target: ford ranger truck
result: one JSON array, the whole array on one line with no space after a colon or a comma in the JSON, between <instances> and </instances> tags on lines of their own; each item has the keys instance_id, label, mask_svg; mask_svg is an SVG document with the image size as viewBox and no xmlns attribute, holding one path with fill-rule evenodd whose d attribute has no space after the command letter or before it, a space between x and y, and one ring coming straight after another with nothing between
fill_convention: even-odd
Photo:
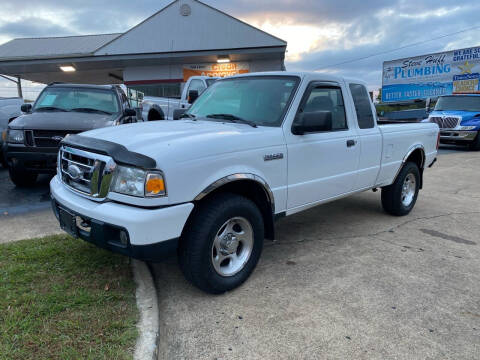
<instances>
[{"instance_id":1,"label":"ford ranger truck","mask_svg":"<svg viewBox=\"0 0 480 360\"><path fill-rule=\"evenodd\" d=\"M117 125L136 121L136 111L130 108L129 100L119 86L113 85L85 85L54 83L43 89L34 104L25 104L21 107L24 114L9 123L6 135L5 155L11 181L17 186L26 187L34 185L39 174L55 174L57 157L60 141L68 134L74 134L93 129Z\"/></svg>"},{"instance_id":2,"label":"ford ranger truck","mask_svg":"<svg viewBox=\"0 0 480 360\"><path fill-rule=\"evenodd\" d=\"M53 209L63 229L71 235L112 251L149 262L156 262L178 253L180 267L187 279L204 291L216 294L231 290L243 283L253 271L261 255L264 239L275 239L275 220L366 190L382 188L382 205L387 213L398 216L407 215L413 208L423 184L424 170L436 160L439 129L436 123L377 125L374 108L365 85L360 81L314 73L273 72L237 76L217 81L203 93L185 114L186 118L178 121L147 122L106 129L99 129L64 138L59 152L58 171L50 184Z\"/></svg>"},{"instance_id":3,"label":"ford ranger truck","mask_svg":"<svg viewBox=\"0 0 480 360\"><path fill-rule=\"evenodd\" d=\"M471 150L480 150L480 94L464 94L460 95L440 96L434 109L430 114L427 121L436 123L440 128L440 143L462 145L468 145Z\"/></svg>"}]
</instances>

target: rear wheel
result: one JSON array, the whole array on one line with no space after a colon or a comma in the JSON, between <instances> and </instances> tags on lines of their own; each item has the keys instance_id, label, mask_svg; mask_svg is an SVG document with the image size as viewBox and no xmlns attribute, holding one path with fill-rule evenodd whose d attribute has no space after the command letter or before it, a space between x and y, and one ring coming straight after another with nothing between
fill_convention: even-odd
<instances>
[{"instance_id":1,"label":"rear wheel","mask_svg":"<svg viewBox=\"0 0 480 360\"><path fill-rule=\"evenodd\" d=\"M36 182L38 176L37 174L18 169L12 166L8 166L9 174L11 181L18 187L29 187L33 186Z\"/></svg>"},{"instance_id":2,"label":"rear wheel","mask_svg":"<svg viewBox=\"0 0 480 360\"><path fill-rule=\"evenodd\" d=\"M474 141L470 144L469 143L469 148L470 150L479 151L480 149L480 131L479 131Z\"/></svg>"},{"instance_id":3,"label":"rear wheel","mask_svg":"<svg viewBox=\"0 0 480 360\"><path fill-rule=\"evenodd\" d=\"M200 289L206 292L214 294L220 294L238 287L250 276L257 264L263 248L264 228L262 215L256 205L250 200L244 197L233 194L221 194L198 206L182 238L179 250L179 260L182 271L187 279Z\"/></svg>"},{"instance_id":4,"label":"rear wheel","mask_svg":"<svg viewBox=\"0 0 480 360\"><path fill-rule=\"evenodd\" d=\"M409 214L416 202L420 186L420 172L418 166L412 162L407 162L401 170L395 181L392 185L382 188L382 193L381 197L384 210L388 213L397 216L403 216Z\"/></svg>"}]
</instances>

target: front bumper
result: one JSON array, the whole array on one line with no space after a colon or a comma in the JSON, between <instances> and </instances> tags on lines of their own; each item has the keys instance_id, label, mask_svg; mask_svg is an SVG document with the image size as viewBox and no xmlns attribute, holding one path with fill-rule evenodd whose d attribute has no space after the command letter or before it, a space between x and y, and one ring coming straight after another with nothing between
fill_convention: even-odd
<instances>
[{"instance_id":1,"label":"front bumper","mask_svg":"<svg viewBox=\"0 0 480 360\"><path fill-rule=\"evenodd\" d=\"M441 129L440 132L440 139L442 143L447 143L466 142L470 142L474 141L478 133L478 131L468 131L445 129Z\"/></svg>"},{"instance_id":2,"label":"front bumper","mask_svg":"<svg viewBox=\"0 0 480 360\"><path fill-rule=\"evenodd\" d=\"M174 254L177 248L179 238L181 234L194 205L190 203L160 208L148 209L125 205L111 201L99 203L85 198L75 193L64 186L55 175L50 184L53 210L58 220L60 208L89 224L89 231L85 231L82 226L77 228L77 236L100 247L135 258L145 261L155 262L160 261ZM121 231L126 232L127 243L121 241Z\"/></svg>"},{"instance_id":3,"label":"front bumper","mask_svg":"<svg viewBox=\"0 0 480 360\"><path fill-rule=\"evenodd\" d=\"M8 163L20 170L37 173L54 174L56 171L56 166L58 149L54 148L45 148L27 147L23 145L15 145L9 144L3 148L5 148L5 156Z\"/></svg>"}]
</instances>

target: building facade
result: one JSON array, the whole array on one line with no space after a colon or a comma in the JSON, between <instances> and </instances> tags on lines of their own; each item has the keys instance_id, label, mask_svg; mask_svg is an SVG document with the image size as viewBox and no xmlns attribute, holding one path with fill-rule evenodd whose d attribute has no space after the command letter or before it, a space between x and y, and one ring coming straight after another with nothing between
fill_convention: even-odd
<instances>
[{"instance_id":1,"label":"building facade","mask_svg":"<svg viewBox=\"0 0 480 360\"><path fill-rule=\"evenodd\" d=\"M69 82L95 84L123 83L130 87L140 90L151 96L178 96L185 81L192 75L228 76L240 73L285 70L284 61L287 43L250 25L197 0L176 0L167 6L125 33L64 37L21 39L16 39L0 46L0 74L8 75L42 83L59 82Z\"/></svg>"}]
</instances>

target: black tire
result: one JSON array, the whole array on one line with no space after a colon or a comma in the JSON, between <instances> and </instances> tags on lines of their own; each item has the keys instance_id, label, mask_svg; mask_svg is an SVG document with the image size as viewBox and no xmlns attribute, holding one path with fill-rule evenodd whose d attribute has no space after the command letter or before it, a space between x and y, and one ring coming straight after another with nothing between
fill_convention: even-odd
<instances>
[{"instance_id":1,"label":"black tire","mask_svg":"<svg viewBox=\"0 0 480 360\"><path fill-rule=\"evenodd\" d=\"M234 194L224 193L207 200L197 206L188 223L181 240L179 248L179 261L180 267L187 280L200 289L210 294L220 294L238 287L250 276L257 264L263 248L264 232L264 225L262 215L255 203L244 197ZM212 253L216 236L226 222L230 219L239 217L245 219L249 222L253 235L253 243L249 257L240 270L230 276L223 276L216 271Z\"/></svg>"},{"instance_id":2,"label":"black tire","mask_svg":"<svg viewBox=\"0 0 480 360\"><path fill-rule=\"evenodd\" d=\"M18 187L32 187L36 182L38 175L34 173L18 170L11 166L8 166L9 174L11 181Z\"/></svg>"},{"instance_id":3,"label":"black tire","mask_svg":"<svg viewBox=\"0 0 480 360\"><path fill-rule=\"evenodd\" d=\"M418 196L420 184L420 172L417 164L408 161L403 167L392 185L382 188L381 199L384 210L388 213L395 216L404 216L410 213L415 205ZM403 197L402 190L406 180L409 175L413 175L415 179L415 191L413 197L408 205L403 202L404 198Z\"/></svg>"},{"instance_id":4,"label":"black tire","mask_svg":"<svg viewBox=\"0 0 480 360\"><path fill-rule=\"evenodd\" d=\"M5 158L4 154L0 153L0 163L4 169L7 169L8 167L7 162Z\"/></svg>"},{"instance_id":5,"label":"black tire","mask_svg":"<svg viewBox=\"0 0 480 360\"><path fill-rule=\"evenodd\" d=\"M480 151L480 131L479 131L474 141L470 144L469 145L469 149L473 151Z\"/></svg>"},{"instance_id":6,"label":"black tire","mask_svg":"<svg viewBox=\"0 0 480 360\"><path fill-rule=\"evenodd\" d=\"M165 116L162 109L158 107L151 108L148 114L148 118L147 121L158 121L165 120Z\"/></svg>"}]
</instances>

